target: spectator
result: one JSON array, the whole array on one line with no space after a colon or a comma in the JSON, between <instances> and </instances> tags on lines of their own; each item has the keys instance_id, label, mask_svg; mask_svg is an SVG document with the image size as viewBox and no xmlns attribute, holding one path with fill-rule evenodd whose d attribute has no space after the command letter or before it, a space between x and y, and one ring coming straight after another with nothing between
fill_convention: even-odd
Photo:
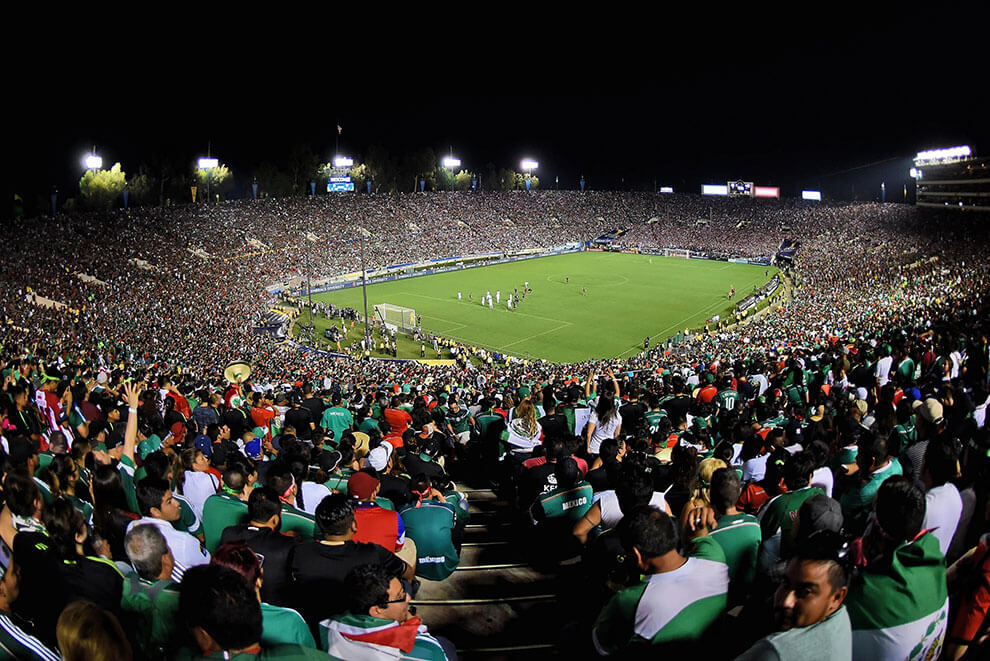
<instances>
[{"instance_id":1,"label":"spectator","mask_svg":"<svg viewBox=\"0 0 990 661\"><path fill-rule=\"evenodd\" d=\"M223 472L223 484L220 492L209 496L205 501L203 507L203 523L206 550L211 553L219 546L221 537L226 528L244 523L248 515L248 501L252 488L244 464L237 461L230 461Z\"/></svg>"},{"instance_id":2,"label":"spectator","mask_svg":"<svg viewBox=\"0 0 990 661\"><path fill-rule=\"evenodd\" d=\"M197 448L189 448L182 451L180 455L180 465L183 470L176 481L180 486L180 492L188 501L199 518L202 520L204 504L209 497L217 493L220 487L220 482L210 470L210 463L203 451Z\"/></svg>"},{"instance_id":3,"label":"spectator","mask_svg":"<svg viewBox=\"0 0 990 661\"><path fill-rule=\"evenodd\" d=\"M437 489L424 473L412 478L411 488L415 501L399 511L409 537L416 549L413 557L417 577L438 581L448 578L458 566L460 539L465 522L458 517L457 508L446 501L443 493Z\"/></svg>"},{"instance_id":4,"label":"spectator","mask_svg":"<svg viewBox=\"0 0 990 661\"><path fill-rule=\"evenodd\" d=\"M938 546L938 539L930 533L921 534L925 511L925 495L904 476L891 476L881 484L876 494L873 524L853 547L858 564L865 565L858 579L852 583L846 601L853 632L853 657L859 659L882 658L906 658L910 655L938 656L947 630L948 600L944 560Z\"/></svg>"},{"instance_id":5,"label":"spectator","mask_svg":"<svg viewBox=\"0 0 990 661\"><path fill-rule=\"evenodd\" d=\"M133 658L131 647L117 618L110 612L93 603L85 601L76 601L68 606L59 617L57 631L59 647L64 661L128 661Z\"/></svg>"},{"instance_id":6,"label":"spectator","mask_svg":"<svg viewBox=\"0 0 990 661\"><path fill-rule=\"evenodd\" d=\"M735 507L741 491L739 477L734 469L722 468L713 472L710 490L712 507L716 520L716 526L709 534L721 547L725 556L729 572L730 588L730 603L737 603L746 593L755 576L758 549L761 541L760 524L756 517L741 512Z\"/></svg>"},{"instance_id":7,"label":"spectator","mask_svg":"<svg viewBox=\"0 0 990 661\"><path fill-rule=\"evenodd\" d=\"M27 621L12 616L12 604L17 600L20 593L20 568L9 555L5 558L6 564L0 582L0 644L11 658L29 661L57 661L62 657L38 638Z\"/></svg>"},{"instance_id":8,"label":"spectator","mask_svg":"<svg viewBox=\"0 0 990 661\"><path fill-rule=\"evenodd\" d=\"M359 543L352 540L357 530L352 501L345 495L335 494L326 498L317 508L317 520L324 537L321 541L300 544L293 555L291 568L297 607L313 629L322 620L344 610L342 587L347 573L354 567L365 564L380 564L393 575L410 580L414 577L414 568L408 565L394 554L375 544Z\"/></svg>"},{"instance_id":9,"label":"spectator","mask_svg":"<svg viewBox=\"0 0 990 661\"><path fill-rule=\"evenodd\" d=\"M137 628L132 635L140 656L147 658L167 658L177 643L174 637L179 601L179 585L171 580L174 559L163 535L154 525L142 524L134 527L128 532L125 542L127 557L134 572L125 577L120 605L123 612L129 615L129 622Z\"/></svg>"},{"instance_id":10,"label":"spectator","mask_svg":"<svg viewBox=\"0 0 990 661\"><path fill-rule=\"evenodd\" d=\"M193 567L189 573L189 578L183 581L180 591L180 611L201 655L193 658L208 658L218 652L233 658L246 651L260 650L271 658L326 659L325 654L297 645L279 645L262 649L263 621L261 607L254 589L241 574L229 568L216 565Z\"/></svg>"},{"instance_id":11,"label":"spectator","mask_svg":"<svg viewBox=\"0 0 990 661\"><path fill-rule=\"evenodd\" d=\"M321 645L333 657L345 659L355 658L381 660L396 658L427 659L431 661L454 661L457 657L450 644L428 634L419 617L412 617L409 611L410 596L399 580L386 568L375 565L364 565L353 568L347 575L344 584L347 596L347 612L320 622Z\"/></svg>"},{"instance_id":12,"label":"spectator","mask_svg":"<svg viewBox=\"0 0 990 661\"><path fill-rule=\"evenodd\" d=\"M653 507L637 508L624 519L620 533L625 546L646 576L640 585L620 591L606 604L593 627L592 636L596 650L603 655L643 653L645 647L699 641L707 635L726 607L728 584L728 569L720 546L706 535L707 529L715 526L714 518L709 510L707 518L694 521L686 529L700 535L689 542L690 555L686 558L678 552L678 532L674 520L667 514Z\"/></svg>"},{"instance_id":13,"label":"spectator","mask_svg":"<svg viewBox=\"0 0 990 661\"><path fill-rule=\"evenodd\" d=\"M285 606L291 604L291 575L290 571L293 554L298 543L296 539L280 534L281 516L282 506L277 494L270 487L260 487L253 490L248 500L248 522L229 526L223 530L220 540L220 546L243 541L256 554L265 558L264 567L265 579L261 588L261 597L264 602L278 606Z\"/></svg>"},{"instance_id":14,"label":"spectator","mask_svg":"<svg viewBox=\"0 0 990 661\"><path fill-rule=\"evenodd\" d=\"M258 601L261 605L262 617L262 627L261 644L265 647L272 647L283 644L297 644L303 647L316 649L314 639L301 615L293 609L265 603L261 596L264 579L260 557L245 542L233 542L219 547L211 559L211 564L229 568L237 572L247 580L248 584L254 586Z\"/></svg>"},{"instance_id":15,"label":"spectator","mask_svg":"<svg viewBox=\"0 0 990 661\"><path fill-rule=\"evenodd\" d=\"M355 542L375 543L390 551L398 553L406 541L405 530L402 519L397 512L378 506L376 498L380 488L380 480L366 472L360 471L348 478L347 493L355 502L354 512L357 531L354 536Z\"/></svg>"},{"instance_id":16,"label":"spectator","mask_svg":"<svg viewBox=\"0 0 990 661\"><path fill-rule=\"evenodd\" d=\"M170 523L179 519L180 511L178 503L173 499L167 483L154 480L154 478L146 478L137 485L137 496L143 517L128 525L128 532L137 525L148 524L156 526L166 539L174 559L173 580L180 582L185 571L192 566L209 563L210 553L203 549L198 539L187 533L176 530Z\"/></svg>"},{"instance_id":17,"label":"spectator","mask_svg":"<svg viewBox=\"0 0 990 661\"><path fill-rule=\"evenodd\" d=\"M852 658L852 636L849 618L843 603L848 592L845 562L848 543L843 536L830 532L820 532L813 535L798 547L795 553L788 562L786 571L774 597L774 614L778 632L761 639L736 661L774 661L816 659L847 660Z\"/></svg>"},{"instance_id":18,"label":"spectator","mask_svg":"<svg viewBox=\"0 0 990 661\"><path fill-rule=\"evenodd\" d=\"M869 514L873 505L875 495L883 482L892 476L903 474L898 458L889 456L885 439L881 435L862 440L856 458L858 482L849 490L842 495L841 502L847 527L854 532L861 532L866 524L866 518Z\"/></svg>"},{"instance_id":19,"label":"spectator","mask_svg":"<svg viewBox=\"0 0 990 661\"><path fill-rule=\"evenodd\" d=\"M929 443L926 449L922 473L922 479L927 489L925 515L922 529L931 530L939 541L939 546L943 555L947 555L961 517L963 505L958 489L952 481L959 476L960 470L956 452L950 441L944 440Z\"/></svg>"}]
</instances>

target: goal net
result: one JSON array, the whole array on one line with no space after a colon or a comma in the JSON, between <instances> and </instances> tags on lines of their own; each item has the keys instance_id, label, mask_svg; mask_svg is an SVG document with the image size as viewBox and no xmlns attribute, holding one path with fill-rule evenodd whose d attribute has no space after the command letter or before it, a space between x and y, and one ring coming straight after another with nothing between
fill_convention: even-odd
<instances>
[{"instance_id":1,"label":"goal net","mask_svg":"<svg viewBox=\"0 0 990 661\"><path fill-rule=\"evenodd\" d=\"M387 327L407 332L412 331L416 325L416 314L414 309L386 303L374 305L374 311L376 319Z\"/></svg>"}]
</instances>

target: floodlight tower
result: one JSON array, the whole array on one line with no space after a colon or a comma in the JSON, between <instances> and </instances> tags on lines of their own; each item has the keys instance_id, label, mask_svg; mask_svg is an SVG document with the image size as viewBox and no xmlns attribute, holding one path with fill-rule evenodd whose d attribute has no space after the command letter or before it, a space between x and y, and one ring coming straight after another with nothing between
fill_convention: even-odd
<instances>
[{"instance_id":1,"label":"floodlight tower","mask_svg":"<svg viewBox=\"0 0 990 661\"><path fill-rule=\"evenodd\" d=\"M461 166L461 160L453 156L451 146L451 150L449 155L443 159L442 163L444 168L449 169L453 175L455 170Z\"/></svg>"},{"instance_id":2,"label":"floodlight tower","mask_svg":"<svg viewBox=\"0 0 990 661\"><path fill-rule=\"evenodd\" d=\"M369 231L360 225L357 229L361 236L359 244L361 251L362 288L364 307L364 320L366 344L369 347L372 336L368 319L368 310L366 282L366 276L367 270L365 260L364 244L371 235ZM347 221L347 216L345 213L345 226Z\"/></svg>"},{"instance_id":3,"label":"floodlight tower","mask_svg":"<svg viewBox=\"0 0 990 661\"><path fill-rule=\"evenodd\" d=\"M305 249L307 291L309 314L309 320L307 325L299 324L301 333L305 331L309 336L311 343L314 339L315 325L313 319L313 311L311 279L310 256L309 237L311 233L304 226L299 226L298 231L302 236Z\"/></svg>"},{"instance_id":4,"label":"floodlight tower","mask_svg":"<svg viewBox=\"0 0 990 661\"><path fill-rule=\"evenodd\" d=\"M539 167L539 163L535 160L531 159L523 159L521 162L521 168L526 174L526 183L527 191L530 191L530 178L533 170L537 169Z\"/></svg>"},{"instance_id":5,"label":"floodlight tower","mask_svg":"<svg viewBox=\"0 0 990 661\"><path fill-rule=\"evenodd\" d=\"M207 170L207 204L209 204L211 193L211 182L215 169L219 167L219 159L211 157L211 145L209 141L208 144L207 157L198 158L197 165L199 169Z\"/></svg>"},{"instance_id":6,"label":"floodlight tower","mask_svg":"<svg viewBox=\"0 0 990 661\"><path fill-rule=\"evenodd\" d=\"M84 165L87 170L91 170L94 172L102 168L103 161L102 157L97 154L96 146L94 144L92 151L84 157Z\"/></svg>"}]
</instances>

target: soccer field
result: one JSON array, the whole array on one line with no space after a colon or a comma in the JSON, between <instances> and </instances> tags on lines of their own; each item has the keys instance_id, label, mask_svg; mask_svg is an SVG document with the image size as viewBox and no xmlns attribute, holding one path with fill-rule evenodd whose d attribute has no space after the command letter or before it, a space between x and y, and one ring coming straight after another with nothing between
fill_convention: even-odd
<instances>
[{"instance_id":1,"label":"soccer field","mask_svg":"<svg viewBox=\"0 0 990 661\"><path fill-rule=\"evenodd\" d=\"M555 362L577 362L590 358L628 357L641 350L644 337L651 336L651 346L687 328L696 328L717 313L726 316L737 301L774 276L776 268L714 261L600 252L584 252L514 262L376 284L368 287L369 315L375 304L387 303L414 308L422 318L422 328L446 337L522 357L544 358ZM364 310L360 286L312 296L316 300ZM532 290L513 312L507 309L506 297L528 280ZM502 300L491 309L480 304L481 297L490 289L493 299L500 289ZM730 302L726 297L731 286L736 288L736 299Z\"/></svg>"}]
</instances>

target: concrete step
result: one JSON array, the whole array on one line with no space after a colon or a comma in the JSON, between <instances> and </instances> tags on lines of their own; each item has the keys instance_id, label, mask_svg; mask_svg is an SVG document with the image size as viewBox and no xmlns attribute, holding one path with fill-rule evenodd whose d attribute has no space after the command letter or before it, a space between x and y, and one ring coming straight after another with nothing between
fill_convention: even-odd
<instances>
[{"instance_id":1,"label":"concrete step","mask_svg":"<svg viewBox=\"0 0 990 661\"><path fill-rule=\"evenodd\" d=\"M558 591L558 580L555 574L542 573L527 566L512 566L498 568L476 569L456 571L444 581L432 581L421 578L421 586L416 598L432 602L471 599L489 599L554 594Z\"/></svg>"},{"instance_id":2,"label":"concrete step","mask_svg":"<svg viewBox=\"0 0 990 661\"><path fill-rule=\"evenodd\" d=\"M510 523L506 521L484 521L486 522L469 523L465 526L463 542L477 542L500 541L510 537L514 537L513 528L515 527Z\"/></svg>"},{"instance_id":3,"label":"concrete step","mask_svg":"<svg viewBox=\"0 0 990 661\"><path fill-rule=\"evenodd\" d=\"M511 506L508 502L500 500L477 500L468 498L468 511L474 516L475 513L509 513L512 511Z\"/></svg>"},{"instance_id":4,"label":"concrete step","mask_svg":"<svg viewBox=\"0 0 990 661\"><path fill-rule=\"evenodd\" d=\"M474 489L460 485L456 485L455 489L466 495L469 502L482 501L493 501L498 500L497 494L491 489Z\"/></svg>"},{"instance_id":5,"label":"concrete step","mask_svg":"<svg viewBox=\"0 0 990 661\"><path fill-rule=\"evenodd\" d=\"M460 557L460 567L513 563L525 563L527 559L524 547L518 543L506 540L507 541L496 541L468 542L462 545Z\"/></svg>"},{"instance_id":6,"label":"concrete step","mask_svg":"<svg viewBox=\"0 0 990 661\"><path fill-rule=\"evenodd\" d=\"M472 489L470 485L461 483L456 487L467 495L471 517L464 531L459 568L449 578L439 582L424 580L413 604L432 634L448 637L457 647L462 659L492 661L545 658L555 656L561 628L573 614L560 599L564 580L554 572L536 570L527 563L528 552L534 542L527 527L508 502L502 500L490 489Z\"/></svg>"},{"instance_id":7,"label":"concrete step","mask_svg":"<svg viewBox=\"0 0 990 661\"><path fill-rule=\"evenodd\" d=\"M438 604L416 602L417 614L421 616L431 632L449 638L465 657L473 655L475 649L480 654L504 654L513 649L537 646L545 652L558 641L560 629L570 618L572 614L566 606L559 603L555 595L537 595L530 598L525 597L467 601Z\"/></svg>"}]
</instances>

